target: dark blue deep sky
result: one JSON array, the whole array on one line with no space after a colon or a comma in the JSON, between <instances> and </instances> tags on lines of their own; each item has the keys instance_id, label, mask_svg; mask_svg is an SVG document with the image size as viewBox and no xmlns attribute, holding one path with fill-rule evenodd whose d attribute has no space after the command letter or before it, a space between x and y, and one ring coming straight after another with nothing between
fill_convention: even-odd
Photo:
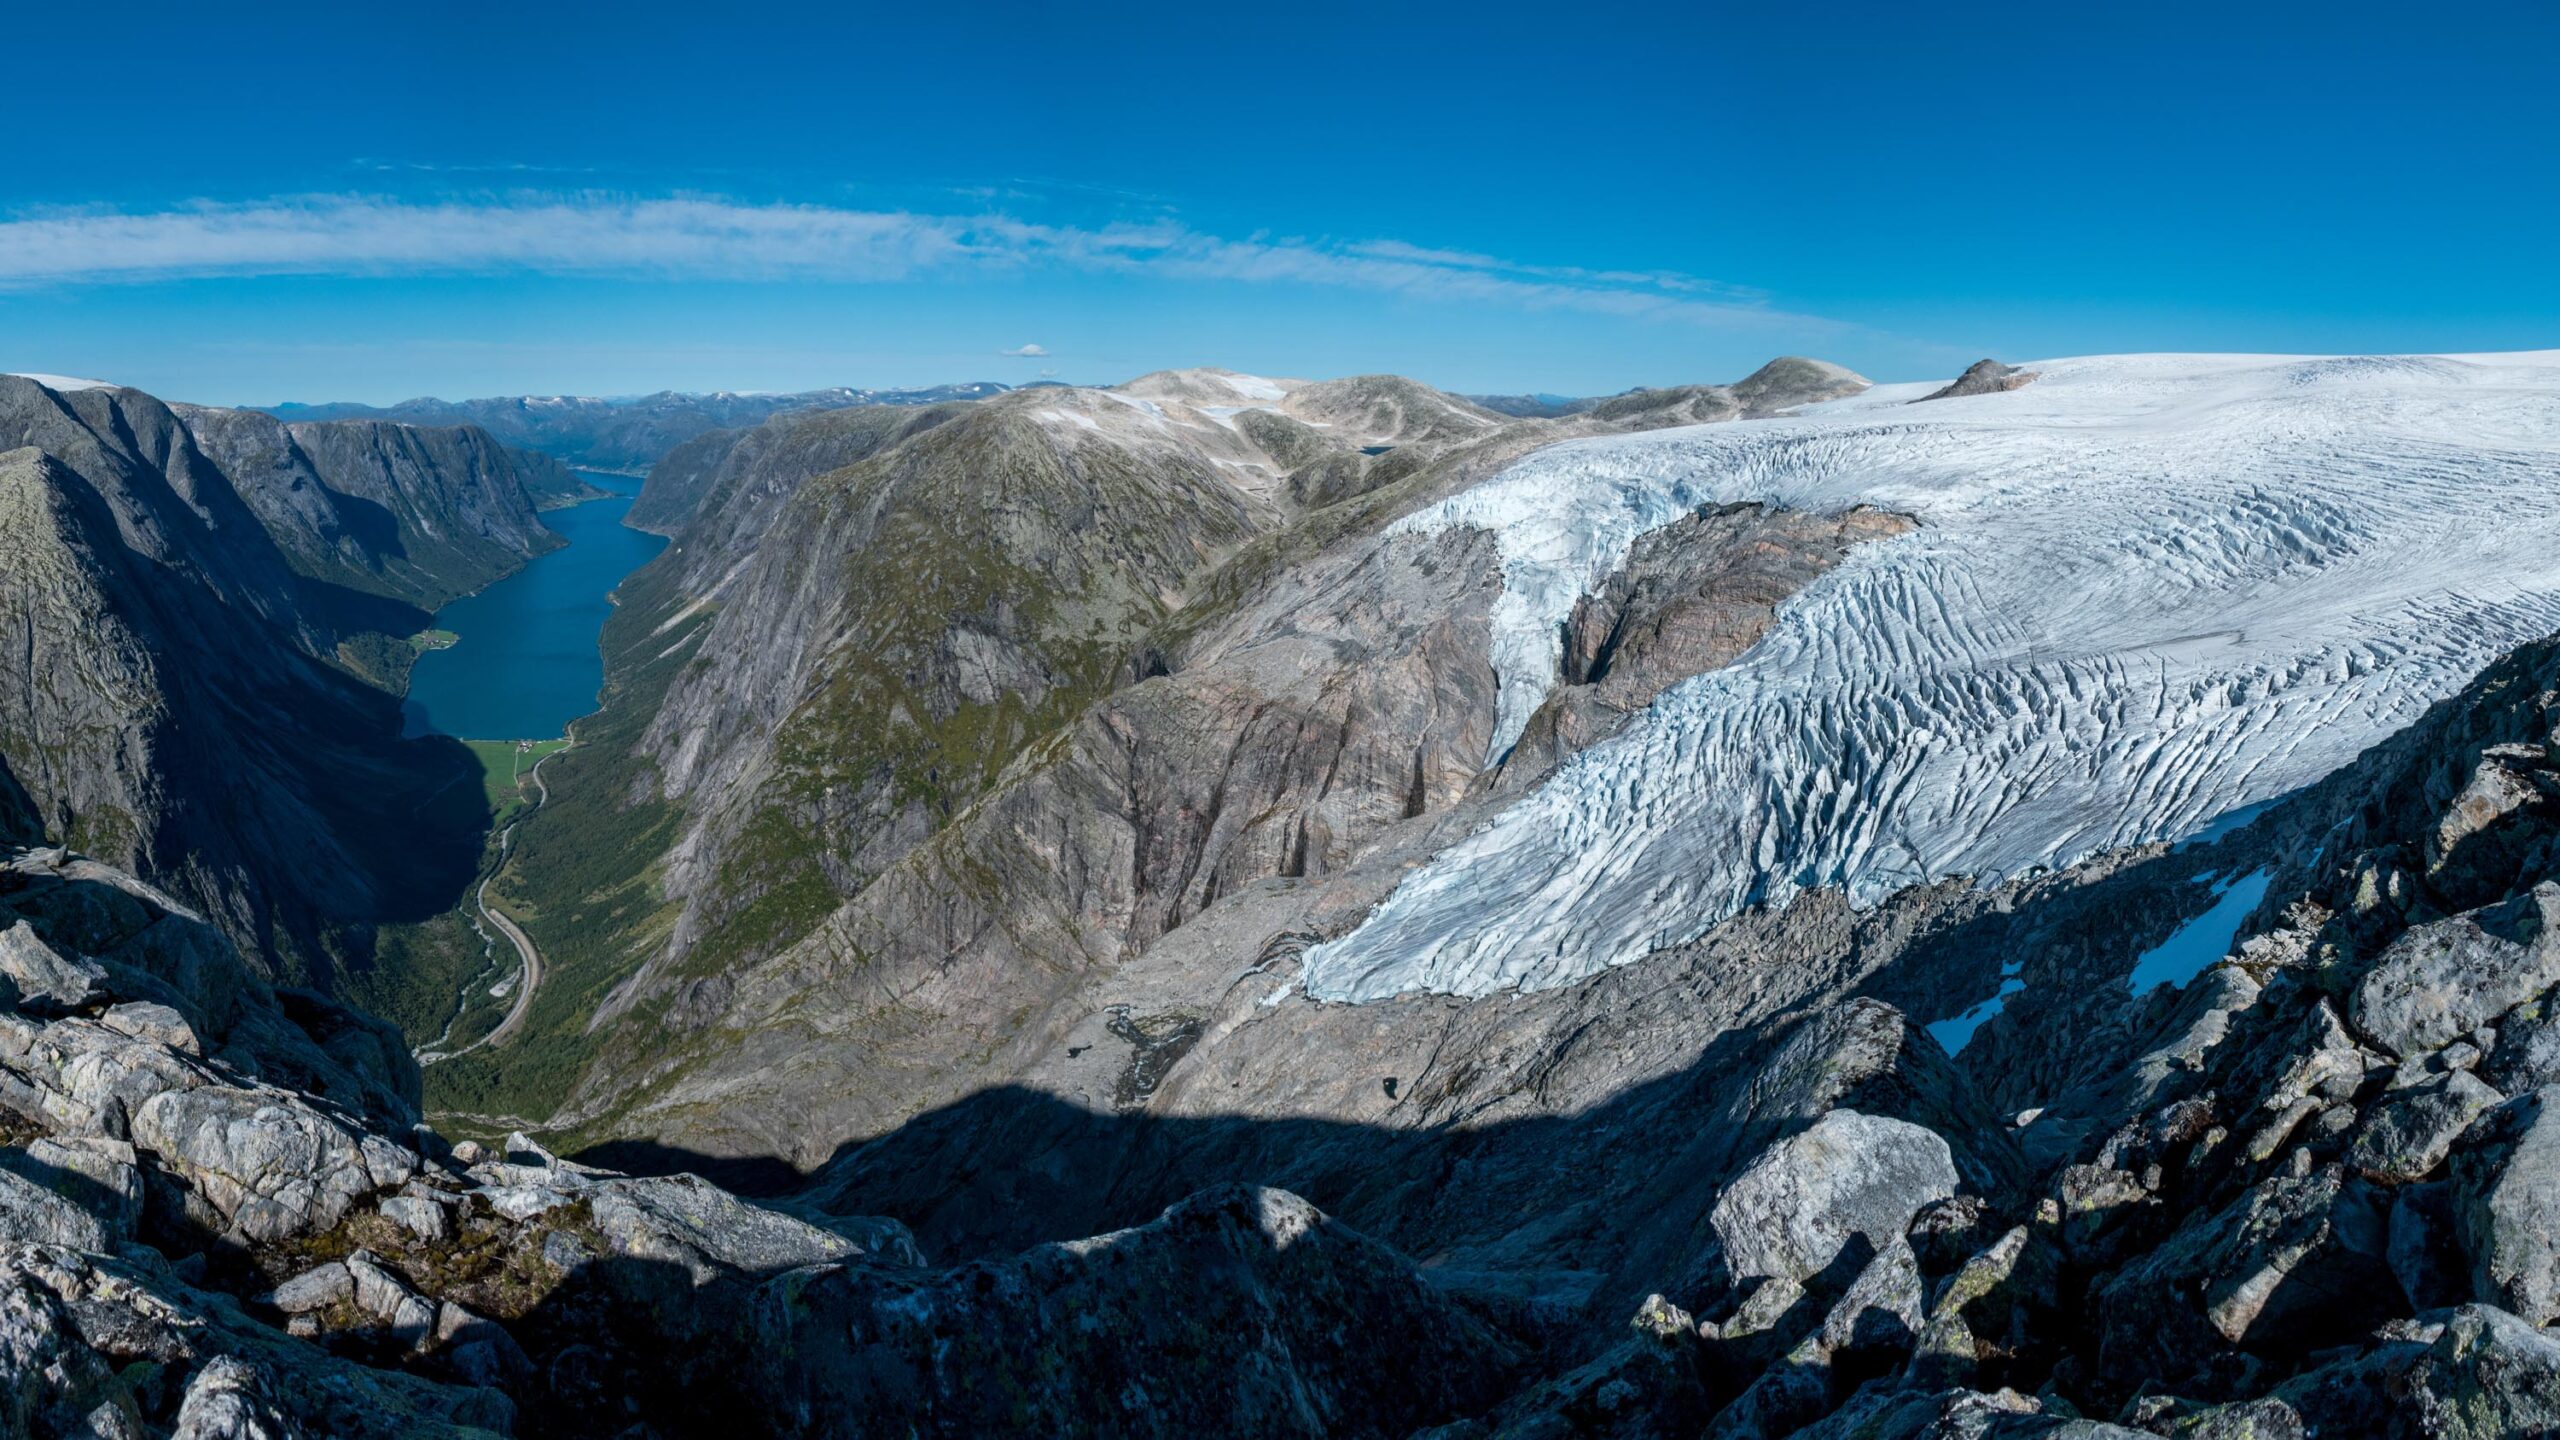
<instances>
[{"instance_id":1,"label":"dark blue deep sky","mask_svg":"<svg viewBox=\"0 0 2560 1440\"><path fill-rule=\"evenodd\" d=\"M911 383L970 378L1108 380L1160 365L1210 363L1291 375L1397 369L1453 388L1592 391L1733 375L1782 350L1829 355L1884 379L1940 375L1985 352L2016 358L2129 349L2466 350L2560 346L2560 6L2544 0L2445 5L1215 6L197 6L46 7L12 14L12 73L0 99L0 368L94 374L205 401ZM841 260L836 226L891 225L886 256Z\"/></svg>"}]
</instances>

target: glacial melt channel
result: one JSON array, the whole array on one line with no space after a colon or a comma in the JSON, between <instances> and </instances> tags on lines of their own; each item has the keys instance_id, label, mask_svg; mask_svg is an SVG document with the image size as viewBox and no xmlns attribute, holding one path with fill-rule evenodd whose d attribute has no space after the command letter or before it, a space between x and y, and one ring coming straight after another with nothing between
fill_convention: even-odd
<instances>
[{"instance_id":1,"label":"glacial melt channel","mask_svg":"<svg viewBox=\"0 0 2560 1440\"><path fill-rule=\"evenodd\" d=\"M1498 537L1507 588L1495 612L1500 754L1558 680L1561 623L1644 534L1703 504L1756 501L1830 512L1863 502L1918 517L1917 532L1862 547L1783 606L1768 636L1732 665L1674 686L1637 720L1407 878L1356 931L1308 951L1302 984L1317 999L1363 1001L1417 991L1471 995L1563 985L1694 937L1746 906L1833 886L1866 906L1907 885L1958 874L1984 881L2195 830L2216 815L2306 785L2405 724L2513 645L2560 629L2560 352L2455 358L2103 357L2038 364L2039 380L2018 392L1905 406L1928 386L1888 386L1793 417L1566 442L1399 524L1417 531L1476 526Z\"/></svg>"}]
</instances>

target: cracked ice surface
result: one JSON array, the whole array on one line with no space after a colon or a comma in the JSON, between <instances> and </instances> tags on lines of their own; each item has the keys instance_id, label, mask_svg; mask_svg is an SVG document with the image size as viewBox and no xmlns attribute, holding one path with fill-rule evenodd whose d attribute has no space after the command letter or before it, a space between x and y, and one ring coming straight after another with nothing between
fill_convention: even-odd
<instances>
[{"instance_id":1,"label":"cracked ice surface","mask_svg":"<svg viewBox=\"0 0 2560 1440\"><path fill-rule=\"evenodd\" d=\"M1918 516L1921 529L1859 550L1784 605L1768 636L1731 666L1672 687L1638 720L1406 879L1357 931L1308 952L1304 985L1317 998L1364 1001L1417 990L1473 995L1562 985L1695 936L1741 908L1829 885L1868 905L1909 884L1951 875L1994 878L2195 830L2217 814L2306 785L2409 721L2513 645L2560 629L2560 352L2448 358L2108 357L2052 362L2022 391L1905 407L1926 385L1887 387L1787 418L1570 442L1535 453L1487 482L1402 522L1404 529L1480 526L1499 537L1507 587L1495 615L1501 753L1557 680L1561 623L1643 534L1704 503L1762 501L1829 511L1864 502Z\"/></svg>"}]
</instances>

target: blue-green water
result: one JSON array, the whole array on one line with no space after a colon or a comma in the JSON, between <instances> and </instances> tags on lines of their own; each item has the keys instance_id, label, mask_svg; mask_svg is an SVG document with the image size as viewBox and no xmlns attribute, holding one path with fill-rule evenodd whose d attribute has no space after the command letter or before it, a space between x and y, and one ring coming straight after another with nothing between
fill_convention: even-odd
<instances>
[{"instance_id":1,"label":"blue-green water","mask_svg":"<svg viewBox=\"0 0 2560 1440\"><path fill-rule=\"evenodd\" d=\"M468 739L547 739L562 735L569 721L595 711L602 678L600 631L611 609L606 597L625 576L660 553L666 539L625 528L621 523L641 482L629 477L579 472L616 496L545 513L542 520L570 543L534 560L519 572L437 612L436 625L461 637L454 647L421 655L415 666L405 711L407 734L437 732Z\"/></svg>"}]
</instances>

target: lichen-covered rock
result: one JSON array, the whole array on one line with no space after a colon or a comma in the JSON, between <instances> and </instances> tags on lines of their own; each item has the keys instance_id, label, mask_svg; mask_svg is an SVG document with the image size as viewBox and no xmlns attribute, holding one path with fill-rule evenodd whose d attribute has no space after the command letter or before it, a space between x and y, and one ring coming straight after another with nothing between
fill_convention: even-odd
<instances>
[{"instance_id":1,"label":"lichen-covered rock","mask_svg":"<svg viewBox=\"0 0 2560 1440\"><path fill-rule=\"evenodd\" d=\"M57 1247L0 1243L0 1434L54 1440L103 1434L214 1437L330 1437L334 1440L479 1440L512 1430L514 1407L503 1394L358 1363L249 1319L229 1297L207 1294L153 1267ZM100 1430L90 1420L104 1406L130 1428Z\"/></svg>"},{"instance_id":2,"label":"lichen-covered rock","mask_svg":"<svg viewBox=\"0 0 2560 1440\"><path fill-rule=\"evenodd\" d=\"M2425 854L2430 882L2459 908L2496 898L2511 882L2520 864L2550 836L2553 799L2539 747L2493 746L2484 751L2475 770L2426 837Z\"/></svg>"},{"instance_id":3,"label":"lichen-covered rock","mask_svg":"<svg viewBox=\"0 0 2560 1440\"><path fill-rule=\"evenodd\" d=\"M269 1297L269 1302L288 1315L324 1310L336 1305L354 1301L355 1283L349 1267L344 1262L332 1261L312 1268L277 1286Z\"/></svg>"},{"instance_id":4,"label":"lichen-covered rock","mask_svg":"<svg viewBox=\"0 0 2560 1440\"><path fill-rule=\"evenodd\" d=\"M678 1266L697 1287L721 1276L759 1275L865 1255L864 1249L843 1235L744 1201L693 1175L662 1178L617 1178L598 1181L580 1193L589 1205L594 1229L614 1256Z\"/></svg>"},{"instance_id":5,"label":"lichen-covered rock","mask_svg":"<svg viewBox=\"0 0 2560 1440\"><path fill-rule=\"evenodd\" d=\"M382 1215L421 1240L431 1243L444 1240L450 1228L446 1205L426 1195L405 1193L383 1200L378 1209Z\"/></svg>"},{"instance_id":6,"label":"lichen-covered rock","mask_svg":"<svg viewBox=\"0 0 2560 1440\"><path fill-rule=\"evenodd\" d=\"M2444 1318L2443 1331L2410 1376L2406 1420L2409 1429L2433 1440L2502 1440L2507 1437L2560 1433L2560 1341L2513 1315L2487 1305L2465 1305Z\"/></svg>"},{"instance_id":7,"label":"lichen-covered rock","mask_svg":"<svg viewBox=\"0 0 2560 1440\"><path fill-rule=\"evenodd\" d=\"M255 1367L228 1355L214 1358L190 1380L171 1440L288 1440L297 1429L271 1398L266 1380Z\"/></svg>"},{"instance_id":8,"label":"lichen-covered rock","mask_svg":"<svg viewBox=\"0 0 2560 1440\"><path fill-rule=\"evenodd\" d=\"M326 1114L286 1091L218 1086L155 1095L133 1118L134 1143L151 1151L252 1240L277 1241L334 1225L356 1200L402 1183L416 1170L416 1157L389 1141Z\"/></svg>"},{"instance_id":9,"label":"lichen-covered rock","mask_svg":"<svg viewBox=\"0 0 2560 1440\"><path fill-rule=\"evenodd\" d=\"M111 1231L99 1215L53 1187L27 1177L24 1162L0 1167L0 1241L56 1245L83 1251L104 1251L110 1247Z\"/></svg>"},{"instance_id":10,"label":"lichen-covered rock","mask_svg":"<svg viewBox=\"0 0 2560 1440\"><path fill-rule=\"evenodd\" d=\"M2353 993L2349 1019L2363 1033L2397 1056L2415 1055L2440 1048L2551 988L2560 976L2560 886L2546 881L2529 893L2467 913L2411 928L2385 950Z\"/></svg>"},{"instance_id":11,"label":"lichen-covered rock","mask_svg":"<svg viewBox=\"0 0 2560 1440\"><path fill-rule=\"evenodd\" d=\"M1954 1195L1958 1179L1949 1147L1938 1134L1911 1123L1842 1109L1829 1112L1808 1128L1771 1146L1734 1178L1714 1207L1710 1220L1734 1277L1772 1276L1801 1281L1827 1268L1852 1236L1863 1237L1873 1250L1901 1237L1922 1205Z\"/></svg>"},{"instance_id":12,"label":"lichen-covered rock","mask_svg":"<svg viewBox=\"0 0 2560 1440\"><path fill-rule=\"evenodd\" d=\"M2395 1184L2419 1180L2431 1174L2451 1152L2456 1141L2478 1116L2506 1098L2466 1071L2457 1070L2388 1095L2369 1110L2348 1151L2347 1164L2370 1179Z\"/></svg>"},{"instance_id":13,"label":"lichen-covered rock","mask_svg":"<svg viewBox=\"0 0 2560 1440\"><path fill-rule=\"evenodd\" d=\"M2518 1094L2560 1082L2560 992L2553 992L2518 1007L2498 1021L2496 1040L2480 1070L2485 1081L2506 1094Z\"/></svg>"},{"instance_id":14,"label":"lichen-covered rock","mask_svg":"<svg viewBox=\"0 0 2560 1440\"><path fill-rule=\"evenodd\" d=\"M2452 1167L2454 1224L2463 1250L2470 1258L2476 1297L2494 1303L2538 1327L2560 1318L2560 1089L2545 1088L2509 1101L2487 1122L2479 1142L2456 1156Z\"/></svg>"},{"instance_id":15,"label":"lichen-covered rock","mask_svg":"<svg viewBox=\"0 0 2560 1440\"><path fill-rule=\"evenodd\" d=\"M2234 1382L2251 1374L2247 1359L2225 1351L2306 1350L2359 1336L2398 1307L2402 1297L2387 1264L2388 1218L2384 1203L2365 1183L2332 1164L2303 1177L2282 1175L2257 1184L2220 1212L2195 1216L2160 1246L2103 1283L2096 1294L2104 1364L2118 1373L2148 1373L2174 1389Z\"/></svg>"},{"instance_id":16,"label":"lichen-covered rock","mask_svg":"<svg viewBox=\"0 0 2560 1440\"><path fill-rule=\"evenodd\" d=\"M107 1028L136 1039L148 1041L188 1055L201 1055L201 1041L184 1014L171 1005L138 1001L110 1006L98 1018Z\"/></svg>"},{"instance_id":17,"label":"lichen-covered rock","mask_svg":"<svg viewBox=\"0 0 2560 1440\"><path fill-rule=\"evenodd\" d=\"M81 1009L104 997L106 976L103 968L84 959L66 958L42 941L25 921L0 926L0 1002L38 1013L65 1013Z\"/></svg>"}]
</instances>

